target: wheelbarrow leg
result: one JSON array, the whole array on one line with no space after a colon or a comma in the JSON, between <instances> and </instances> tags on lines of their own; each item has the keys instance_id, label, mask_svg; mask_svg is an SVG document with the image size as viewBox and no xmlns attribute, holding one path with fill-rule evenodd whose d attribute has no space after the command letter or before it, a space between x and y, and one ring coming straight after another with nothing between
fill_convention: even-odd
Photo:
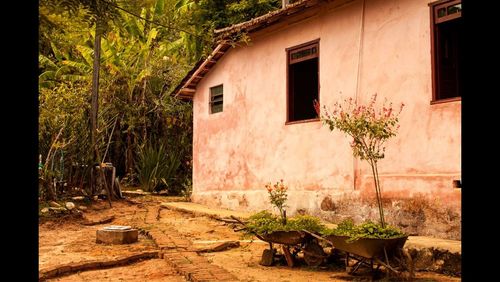
<instances>
[{"instance_id":1,"label":"wheelbarrow leg","mask_svg":"<svg viewBox=\"0 0 500 282\"><path fill-rule=\"evenodd\" d=\"M374 264L373 259L372 257L370 260L370 271L372 276L372 280L374 279L376 272L374 268Z\"/></svg>"},{"instance_id":2,"label":"wheelbarrow leg","mask_svg":"<svg viewBox=\"0 0 500 282\"><path fill-rule=\"evenodd\" d=\"M351 267L349 265L349 252L346 252L345 264L346 268L346 272L349 273L350 273L351 269Z\"/></svg>"},{"instance_id":3,"label":"wheelbarrow leg","mask_svg":"<svg viewBox=\"0 0 500 282\"><path fill-rule=\"evenodd\" d=\"M284 254L287 264L289 267L293 267L294 265L293 257L292 256L289 250L289 247L285 245L282 245L282 250Z\"/></svg>"},{"instance_id":4,"label":"wheelbarrow leg","mask_svg":"<svg viewBox=\"0 0 500 282\"><path fill-rule=\"evenodd\" d=\"M349 273L351 274L355 273L362 264L363 264L365 260L364 258L360 260L354 265L354 269Z\"/></svg>"},{"instance_id":5,"label":"wheelbarrow leg","mask_svg":"<svg viewBox=\"0 0 500 282\"><path fill-rule=\"evenodd\" d=\"M384 246L383 250L384 250L385 259L388 267L386 275L386 277L390 277L390 271L393 271L393 269L390 265L387 253L385 246Z\"/></svg>"}]
</instances>

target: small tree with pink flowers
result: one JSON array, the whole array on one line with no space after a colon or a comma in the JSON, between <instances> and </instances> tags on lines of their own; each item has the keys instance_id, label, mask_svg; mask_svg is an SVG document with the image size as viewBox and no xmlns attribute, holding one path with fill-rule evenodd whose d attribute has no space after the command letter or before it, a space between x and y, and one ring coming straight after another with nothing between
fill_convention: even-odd
<instances>
[{"instance_id":1,"label":"small tree with pink flowers","mask_svg":"<svg viewBox=\"0 0 500 282\"><path fill-rule=\"evenodd\" d=\"M314 105L316 111L325 125L328 125L331 131L336 129L341 131L352 137L351 147L353 151L354 156L366 161L370 164L373 174L381 226L385 228L385 223L377 164L380 159L384 158L385 150L385 142L390 138L396 135L398 128L399 116L405 104L401 104L399 111L395 112L391 103L384 102L381 108L376 109L375 105L378 94L374 94L371 99L368 105L360 105L352 98L345 99L343 103L335 103L332 112L323 105L323 112L320 114L320 104L315 100Z\"/></svg>"}]
</instances>

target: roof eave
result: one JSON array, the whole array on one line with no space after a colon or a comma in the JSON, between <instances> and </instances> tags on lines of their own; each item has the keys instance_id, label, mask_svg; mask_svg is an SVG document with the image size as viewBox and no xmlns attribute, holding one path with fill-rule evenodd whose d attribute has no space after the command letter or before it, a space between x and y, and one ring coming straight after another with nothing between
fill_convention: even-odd
<instances>
[{"instance_id":1,"label":"roof eave","mask_svg":"<svg viewBox=\"0 0 500 282\"><path fill-rule=\"evenodd\" d=\"M277 10L251 20L213 31L218 44L216 47L206 59L198 61L195 65L181 81L171 94L177 97L185 99L193 99L197 85L202 79L215 65L218 61L232 45L230 43L233 36L241 32L250 33L255 33L279 22L281 22L294 15L299 14L307 9L317 5L323 2L331 2L336 0L302 0L288 5L284 8Z\"/></svg>"},{"instance_id":2,"label":"roof eave","mask_svg":"<svg viewBox=\"0 0 500 282\"><path fill-rule=\"evenodd\" d=\"M196 91L196 87L199 81L201 81L206 74L212 69L220 58L222 58L225 53L231 46L227 41L220 41L216 47L208 57L197 62L191 70L183 79L174 90L171 94L177 97L187 99L192 99Z\"/></svg>"}]
</instances>

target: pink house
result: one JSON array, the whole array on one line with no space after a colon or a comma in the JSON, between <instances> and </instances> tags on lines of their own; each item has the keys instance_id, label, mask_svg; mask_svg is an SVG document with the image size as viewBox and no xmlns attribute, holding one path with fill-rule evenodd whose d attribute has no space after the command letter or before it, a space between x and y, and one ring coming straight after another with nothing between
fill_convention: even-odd
<instances>
[{"instance_id":1,"label":"pink house","mask_svg":"<svg viewBox=\"0 0 500 282\"><path fill-rule=\"evenodd\" d=\"M347 97L366 102L376 92L379 98L406 105L400 117L400 128L397 136L388 141L386 155L378 164L387 220L413 234L459 239L461 222L461 103L462 21L460 0L442 0L434 2L417 0L302 0L252 20L215 31L219 43L209 57L197 63L175 90L173 95L193 100L194 121L193 142L193 202L238 210L256 211L270 208L264 184L283 179L289 187L288 214L307 213L334 221L349 217L359 221L369 218L377 219L372 175L369 165L353 157L348 138L341 133L329 131L316 116L312 101L317 98L322 105L330 106ZM250 39L249 44L230 45L229 38L244 32Z\"/></svg>"}]
</instances>

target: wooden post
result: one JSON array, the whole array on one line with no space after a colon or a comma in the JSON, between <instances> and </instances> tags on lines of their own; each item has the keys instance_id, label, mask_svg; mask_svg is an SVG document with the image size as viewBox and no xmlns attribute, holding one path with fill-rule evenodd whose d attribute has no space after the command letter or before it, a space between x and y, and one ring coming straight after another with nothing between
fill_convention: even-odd
<instances>
[{"instance_id":1,"label":"wooden post","mask_svg":"<svg viewBox=\"0 0 500 282\"><path fill-rule=\"evenodd\" d=\"M91 141L94 147L97 141L96 135L98 123L97 122L98 104L99 84L100 58L101 36L101 30L99 22L100 22L99 17L96 22L95 34L94 47L93 72L92 85L91 113Z\"/></svg>"},{"instance_id":2,"label":"wooden post","mask_svg":"<svg viewBox=\"0 0 500 282\"><path fill-rule=\"evenodd\" d=\"M90 132L91 140L91 146L93 154L94 160L100 162L100 158L98 158L95 150L96 146L97 138L96 134L97 132L97 124L98 102L99 78L100 58L101 32L99 22L99 17L96 21L95 34L94 47L93 70L92 84L91 99L91 128ZM93 192L97 190L95 186L95 178L91 180L91 191ZM91 169L92 171L96 168L93 165Z\"/></svg>"},{"instance_id":3,"label":"wooden post","mask_svg":"<svg viewBox=\"0 0 500 282\"><path fill-rule=\"evenodd\" d=\"M114 186L115 181L114 181L115 179L116 169L113 165L112 170L111 185L111 190L114 195L115 193ZM117 193L115 194L117 195L119 194Z\"/></svg>"}]
</instances>

